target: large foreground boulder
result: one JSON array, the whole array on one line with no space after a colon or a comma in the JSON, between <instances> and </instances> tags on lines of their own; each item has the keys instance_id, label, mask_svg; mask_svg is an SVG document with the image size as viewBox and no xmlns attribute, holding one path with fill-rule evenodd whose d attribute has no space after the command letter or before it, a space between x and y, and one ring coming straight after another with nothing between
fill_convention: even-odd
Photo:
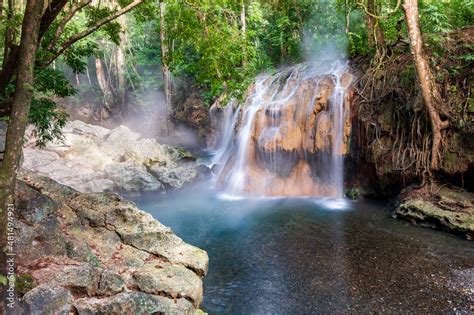
<instances>
[{"instance_id":1,"label":"large foreground boulder","mask_svg":"<svg viewBox=\"0 0 474 315\"><path fill-rule=\"evenodd\" d=\"M112 130L78 121L71 121L63 128L64 141L60 143L48 143L44 149L34 147L34 137L30 134L30 141L24 149L24 162L22 167L48 177L82 192L122 191L129 192L159 190L178 188L194 180L197 175L195 164L188 161L188 154L182 150L158 143L155 139L143 138L123 125Z\"/></svg>"},{"instance_id":2,"label":"large foreground boulder","mask_svg":"<svg viewBox=\"0 0 474 315\"><path fill-rule=\"evenodd\" d=\"M442 186L439 188L432 188L432 190L436 190L436 194L428 193L426 187L421 189L411 186L401 192L398 198L397 205L394 211L394 217L405 219L419 225L445 230L455 234L459 234L469 239L474 239L474 194L455 187Z\"/></svg>"},{"instance_id":3,"label":"large foreground boulder","mask_svg":"<svg viewBox=\"0 0 474 315\"><path fill-rule=\"evenodd\" d=\"M81 193L48 179L29 172L25 172L20 175L17 187L16 231L19 231L15 245L18 279L29 279L28 289L22 292L15 311L20 314L193 314L198 310L203 297L202 278L208 270L208 257L206 252L184 242L167 227L158 222L150 215L136 208L133 203L123 200L116 194Z\"/></svg>"}]
</instances>

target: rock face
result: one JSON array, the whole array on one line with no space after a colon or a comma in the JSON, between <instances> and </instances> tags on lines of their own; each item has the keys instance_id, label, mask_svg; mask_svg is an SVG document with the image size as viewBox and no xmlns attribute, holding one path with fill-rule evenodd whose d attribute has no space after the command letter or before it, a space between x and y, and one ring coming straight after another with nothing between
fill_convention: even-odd
<instances>
[{"instance_id":1,"label":"rock face","mask_svg":"<svg viewBox=\"0 0 474 315\"><path fill-rule=\"evenodd\" d=\"M457 188L442 187L435 196L426 197L430 195L421 190L415 190L412 186L403 191L399 196L397 205L394 211L394 217L399 217L420 225L446 230L450 232L464 236L470 240L474 239L474 194Z\"/></svg>"},{"instance_id":2,"label":"rock face","mask_svg":"<svg viewBox=\"0 0 474 315\"><path fill-rule=\"evenodd\" d=\"M121 126L112 130L78 121L68 122L63 130L64 136L64 143L51 143L42 149L35 148L33 144L34 138L24 149L24 160L23 167L48 177L82 192L124 191L129 192L152 190L161 190L169 188L179 188L192 181L197 175L194 164L189 162L182 162L183 152L170 146L158 144L154 139L140 138L139 134L133 132L126 127Z\"/></svg>"},{"instance_id":3,"label":"rock face","mask_svg":"<svg viewBox=\"0 0 474 315\"><path fill-rule=\"evenodd\" d=\"M26 314L67 314L72 312L76 314L152 314L156 313L177 314L192 314L198 309L202 299L202 277L207 273L208 257L205 251L185 243L169 229L146 213L137 209L133 203L125 201L115 194L83 194L53 181L28 172L21 174L17 190L19 203L16 210L18 237L16 245L18 271L19 275L30 275L36 286L21 297L18 312Z\"/></svg>"}]
</instances>

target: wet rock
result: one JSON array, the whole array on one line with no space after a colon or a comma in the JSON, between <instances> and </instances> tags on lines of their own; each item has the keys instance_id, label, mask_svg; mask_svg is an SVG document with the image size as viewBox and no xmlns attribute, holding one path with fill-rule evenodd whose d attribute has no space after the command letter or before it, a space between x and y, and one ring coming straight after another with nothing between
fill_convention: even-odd
<instances>
[{"instance_id":1,"label":"wet rock","mask_svg":"<svg viewBox=\"0 0 474 315\"><path fill-rule=\"evenodd\" d=\"M30 130L28 136L29 142L24 149L24 168L52 178L63 184L70 186L82 192L124 191L128 192L162 190L166 188L180 188L194 179L197 175L194 162L187 161L185 167L182 162L183 156L182 151L166 145L159 144L153 139L144 139L123 125L112 130L78 121L73 121L68 123L63 130L64 138L64 143L48 143L44 149L34 148L35 139Z\"/></svg>"},{"instance_id":2,"label":"wet rock","mask_svg":"<svg viewBox=\"0 0 474 315\"><path fill-rule=\"evenodd\" d=\"M207 273L208 257L205 251L185 243L168 228L157 221L149 214L137 209L135 205L114 194L94 193L84 194L33 173L22 171L17 189L20 208L17 212L19 233L17 241L18 273L31 277L38 286L25 294L21 302L22 307L34 314L46 314L67 312L73 304L79 314L94 314L102 312L108 314L150 314L157 312L181 314L194 313L202 300L202 277ZM40 205L49 206L47 216L43 213ZM26 214L31 218L27 223L21 216ZM41 299L47 302L41 304Z\"/></svg>"},{"instance_id":3,"label":"wet rock","mask_svg":"<svg viewBox=\"0 0 474 315\"><path fill-rule=\"evenodd\" d=\"M469 239L474 239L474 194L455 187L443 187L439 188L437 194L433 196L423 189L416 189L409 187L403 191L398 198L398 202L394 212L394 217L399 217L420 225L435 228L447 230L453 233L462 235Z\"/></svg>"},{"instance_id":4,"label":"wet rock","mask_svg":"<svg viewBox=\"0 0 474 315\"><path fill-rule=\"evenodd\" d=\"M267 110L258 110L253 138L258 140L258 146L261 151L265 151L269 153L281 151L304 151L312 153L331 149L331 135L335 133L329 109L332 95L336 84L330 75L325 75L318 77L311 77L305 78L304 66L302 70L298 68L287 70L292 72L285 84L286 93L290 95L282 102L277 103L278 106L271 106L272 98L268 100L269 106L261 106ZM342 155L347 153L347 142L350 132L349 98L347 94L344 99L344 122L349 128L345 129L343 137L345 145L338 149ZM342 76L345 85L349 86L352 79L351 75L347 73ZM276 84L274 89L269 89L270 96L278 88Z\"/></svg>"},{"instance_id":5,"label":"wet rock","mask_svg":"<svg viewBox=\"0 0 474 315\"><path fill-rule=\"evenodd\" d=\"M229 126L235 122L237 133L238 152L237 157L224 155L226 161L220 161L218 185L229 185L234 193L250 195L283 196L342 196L340 175L334 174L333 170L341 156L347 154L351 127L350 104L352 93L351 83L353 78L348 69L343 65L329 65L305 63L284 69L273 75L263 76L257 80L239 114L226 115ZM226 137L227 144L234 140L230 137ZM317 165L318 160L324 162Z\"/></svg>"}]
</instances>

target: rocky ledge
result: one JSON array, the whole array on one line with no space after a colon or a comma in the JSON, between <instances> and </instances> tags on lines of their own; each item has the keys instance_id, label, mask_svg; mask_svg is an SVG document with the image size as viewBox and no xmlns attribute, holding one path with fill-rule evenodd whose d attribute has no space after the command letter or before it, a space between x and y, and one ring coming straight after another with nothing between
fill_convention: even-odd
<instances>
[{"instance_id":1,"label":"rocky ledge","mask_svg":"<svg viewBox=\"0 0 474 315\"><path fill-rule=\"evenodd\" d=\"M443 230L463 236L470 240L474 240L474 194L455 187L441 186L442 187L432 189L437 191L435 195L430 194L425 190L428 188L417 189L414 187L409 187L400 193L393 215L397 217L405 219L419 225Z\"/></svg>"},{"instance_id":2,"label":"rocky ledge","mask_svg":"<svg viewBox=\"0 0 474 315\"><path fill-rule=\"evenodd\" d=\"M36 148L34 136L30 132L28 137L29 141L24 150L24 157L23 168L27 169L48 177L82 192L96 192L111 191L130 192L160 190L179 188L195 179L198 174L196 170L196 164L190 161L191 154L183 150L160 144L154 139L140 137L140 135L123 126L111 130L99 126L87 124L81 121L68 122L63 131L64 141L60 143L49 143L43 148Z\"/></svg>"},{"instance_id":3,"label":"rocky ledge","mask_svg":"<svg viewBox=\"0 0 474 315\"><path fill-rule=\"evenodd\" d=\"M196 314L202 299L202 277L208 272L208 257L206 252L184 242L169 229L130 202L123 200L117 194L103 193L82 193L30 172L23 172L19 177L17 192L17 239L15 245L20 299L15 313L26 314Z\"/></svg>"}]
</instances>

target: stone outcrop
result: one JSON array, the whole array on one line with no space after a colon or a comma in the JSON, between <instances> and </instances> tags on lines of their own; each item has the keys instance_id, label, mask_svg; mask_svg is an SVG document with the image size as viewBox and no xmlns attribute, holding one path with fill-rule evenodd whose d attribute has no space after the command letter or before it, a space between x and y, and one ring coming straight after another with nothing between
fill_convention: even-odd
<instances>
[{"instance_id":1,"label":"stone outcrop","mask_svg":"<svg viewBox=\"0 0 474 315\"><path fill-rule=\"evenodd\" d=\"M463 190L459 188L443 186L439 188L435 195L428 194L422 189L416 189L412 186L402 191L398 197L397 204L393 213L394 217L402 218L419 225L445 230L465 237L470 240L474 239L474 194Z\"/></svg>"},{"instance_id":2,"label":"stone outcrop","mask_svg":"<svg viewBox=\"0 0 474 315\"><path fill-rule=\"evenodd\" d=\"M29 172L21 173L17 188L16 229L18 238L15 245L18 277L28 275L32 280L34 288L25 293L20 299L16 312L26 314L129 314L194 314L202 301L202 277L207 273L208 257L206 252L184 242L169 229L146 213L136 208L133 203L123 200L116 194L81 193L48 179Z\"/></svg>"},{"instance_id":3,"label":"stone outcrop","mask_svg":"<svg viewBox=\"0 0 474 315\"><path fill-rule=\"evenodd\" d=\"M141 138L140 135L123 126L111 130L95 125L90 125L80 121L71 121L63 128L64 139L63 143L48 143L45 148L39 149L34 146L34 137L30 136L30 141L24 149L24 159L23 168L36 172L83 192L123 191L128 192L171 189L180 188L187 183L192 182L197 175L194 163L182 160L188 152L165 145L159 144L156 140L148 138Z\"/></svg>"},{"instance_id":4,"label":"stone outcrop","mask_svg":"<svg viewBox=\"0 0 474 315\"><path fill-rule=\"evenodd\" d=\"M276 151L281 152L306 152L310 154L330 150L334 141L333 137L336 132L331 118L330 107L331 97L334 93L335 83L332 75L324 75L320 77L304 79L305 71L294 71L284 83L287 95L279 106L263 106L257 111L256 123L253 133L253 138L257 143L258 150L263 154L270 154ZM345 94L344 99L344 132L342 144L337 150L341 154L347 154L347 140L350 134L350 94ZM351 74L345 73L341 79L343 88L347 89L352 81ZM272 88L265 94L270 98L280 86L276 85ZM267 99L270 104L273 100ZM273 126L278 128L271 128Z\"/></svg>"}]
</instances>

